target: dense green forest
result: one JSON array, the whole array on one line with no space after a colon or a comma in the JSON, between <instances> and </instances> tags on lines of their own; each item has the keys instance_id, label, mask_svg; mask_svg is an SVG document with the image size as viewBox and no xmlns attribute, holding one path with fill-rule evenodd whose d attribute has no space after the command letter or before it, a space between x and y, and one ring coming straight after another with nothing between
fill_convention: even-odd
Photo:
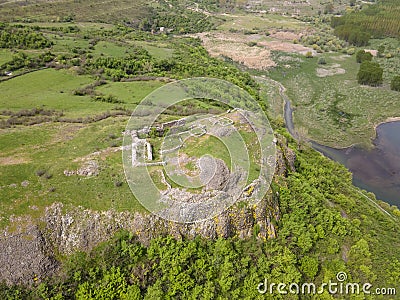
<instances>
[{"instance_id":1,"label":"dense green forest","mask_svg":"<svg viewBox=\"0 0 400 300\"><path fill-rule=\"evenodd\" d=\"M364 4L361 11L356 10L345 14L344 16L338 17L332 17L331 25L335 28L335 34L342 39L346 40L350 43L358 46L362 46L367 44L370 37L376 38L391 37L400 37L400 8L397 0L382 0L372 4Z\"/></svg>"}]
</instances>

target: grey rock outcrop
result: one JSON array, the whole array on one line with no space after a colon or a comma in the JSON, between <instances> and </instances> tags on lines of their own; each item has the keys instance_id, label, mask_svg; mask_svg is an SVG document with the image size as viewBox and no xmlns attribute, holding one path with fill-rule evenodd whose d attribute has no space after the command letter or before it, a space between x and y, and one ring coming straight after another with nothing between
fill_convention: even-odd
<instances>
[{"instance_id":1,"label":"grey rock outcrop","mask_svg":"<svg viewBox=\"0 0 400 300\"><path fill-rule=\"evenodd\" d=\"M89 251L99 243L109 239L118 231L122 229L134 233L145 246L152 239L161 235L171 235L178 239L183 238L192 238L199 235L209 239L233 237L246 238L255 234L260 239L266 239L276 237L277 229L274 224L280 219L279 204L278 206L279 195L270 190L266 195L257 205L242 207L236 204L217 217L201 222L185 224L170 222L151 214L142 214L135 212L118 212L113 210L100 212L80 207L66 207L60 203L55 203L48 207L42 219L40 228L33 223L25 229L16 233L4 232L0 242L0 279L10 283L30 284L41 278L53 275L57 271L58 265L53 253L70 254L78 250ZM276 174L283 177L289 172L295 171L295 153L287 145L286 140L282 137L278 137L277 147Z\"/></svg>"},{"instance_id":2,"label":"grey rock outcrop","mask_svg":"<svg viewBox=\"0 0 400 300\"><path fill-rule=\"evenodd\" d=\"M9 284L29 284L41 279L42 277L50 276L56 272L58 268L58 262L54 259L52 250L42 233L36 225L27 227L24 232L5 235L0 238L0 279L5 281Z\"/></svg>"}]
</instances>

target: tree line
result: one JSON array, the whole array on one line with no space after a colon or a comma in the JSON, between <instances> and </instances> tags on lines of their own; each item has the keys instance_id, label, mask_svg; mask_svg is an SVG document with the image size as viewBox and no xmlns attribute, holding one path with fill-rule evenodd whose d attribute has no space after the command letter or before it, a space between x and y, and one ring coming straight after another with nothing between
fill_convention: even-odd
<instances>
[{"instance_id":1,"label":"tree line","mask_svg":"<svg viewBox=\"0 0 400 300\"><path fill-rule=\"evenodd\" d=\"M360 11L354 11L346 14L340 17L332 17L331 21L331 25L335 30L335 35L343 39L356 46L362 46L367 44L370 37L376 38L393 37L400 37L400 8L397 0L382 0L374 5L368 5Z\"/></svg>"},{"instance_id":2,"label":"tree line","mask_svg":"<svg viewBox=\"0 0 400 300\"><path fill-rule=\"evenodd\" d=\"M48 48L52 46L52 42L47 39L43 34L32 29L28 27L18 26L11 26L0 22L0 48L6 48L31 49L41 49Z\"/></svg>"}]
</instances>

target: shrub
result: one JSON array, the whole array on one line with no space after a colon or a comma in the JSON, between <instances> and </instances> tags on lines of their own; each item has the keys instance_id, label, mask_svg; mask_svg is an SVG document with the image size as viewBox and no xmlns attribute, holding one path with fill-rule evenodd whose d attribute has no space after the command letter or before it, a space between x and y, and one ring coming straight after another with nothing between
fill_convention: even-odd
<instances>
[{"instance_id":1,"label":"shrub","mask_svg":"<svg viewBox=\"0 0 400 300\"><path fill-rule=\"evenodd\" d=\"M349 55L354 55L355 53L355 48L350 48L345 52Z\"/></svg>"},{"instance_id":2,"label":"shrub","mask_svg":"<svg viewBox=\"0 0 400 300\"><path fill-rule=\"evenodd\" d=\"M377 86L381 84L383 80L382 78L383 76L383 70L378 63L369 61L365 61L361 63L360 69L357 75L358 82L361 84L364 84L373 86Z\"/></svg>"},{"instance_id":3,"label":"shrub","mask_svg":"<svg viewBox=\"0 0 400 300\"><path fill-rule=\"evenodd\" d=\"M371 53L367 52L363 51L365 50L362 50L358 51L356 55L356 59L357 63L362 63L364 61L371 61L373 56L372 55Z\"/></svg>"},{"instance_id":4,"label":"shrub","mask_svg":"<svg viewBox=\"0 0 400 300\"><path fill-rule=\"evenodd\" d=\"M380 45L378 48L378 55L379 57L383 57L384 55L385 50L385 46L384 45Z\"/></svg>"},{"instance_id":5,"label":"shrub","mask_svg":"<svg viewBox=\"0 0 400 300\"><path fill-rule=\"evenodd\" d=\"M257 45L257 42L253 41L251 41L247 43L248 46L253 47Z\"/></svg>"},{"instance_id":6,"label":"shrub","mask_svg":"<svg viewBox=\"0 0 400 300\"><path fill-rule=\"evenodd\" d=\"M40 169L35 172L37 176L41 177L42 176L46 173L46 171L42 169Z\"/></svg>"},{"instance_id":7,"label":"shrub","mask_svg":"<svg viewBox=\"0 0 400 300\"><path fill-rule=\"evenodd\" d=\"M392 79L391 84L391 90L398 91L400 91L400 76L396 76Z\"/></svg>"},{"instance_id":8,"label":"shrub","mask_svg":"<svg viewBox=\"0 0 400 300\"><path fill-rule=\"evenodd\" d=\"M326 63L326 61L324 57L320 57L318 60L318 64L323 65L327 64Z\"/></svg>"},{"instance_id":9,"label":"shrub","mask_svg":"<svg viewBox=\"0 0 400 300\"><path fill-rule=\"evenodd\" d=\"M117 181L115 182L114 183L115 187L120 187L124 184L123 183L122 181Z\"/></svg>"},{"instance_id":10,"label":"shrub","mask_svg":"<svg viewBox=\"0 0 400 300\"><path fill-rule=\"evenodd\" d=\"M124 101L118 99L116 96L112 95L109 95L105 96L101 95L99 96L95 96L93 99L94 101L101 102L109 103L118 104L124 103Z\"/></svg>"},{"instance_id":11,"label":"shrub","mask_svg":"<svg viewBox=\"0 0 400 300\"><path fill-rule=\"evenodd\" d=\"M312 58L313 56L312 52L310 51L308 51L305 55L306 58Z\"/></svg>"}]
</instances>

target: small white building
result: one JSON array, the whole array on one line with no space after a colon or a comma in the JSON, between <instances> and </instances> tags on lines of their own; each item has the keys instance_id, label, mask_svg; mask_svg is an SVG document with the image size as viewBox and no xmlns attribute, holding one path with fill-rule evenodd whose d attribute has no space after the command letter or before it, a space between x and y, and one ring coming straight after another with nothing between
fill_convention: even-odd
<instances>
[{"instance_id":1,"label":"small white building","mask_svg":"<svg viewBox=\"0 0 400 300\"><path fill-rule=\"evenodd\" d=\"M146 142L147 158L147 160L152 161L153 159L152 151L152 147L150 143L148 142Z\"/></svg>"}]
</instances>

